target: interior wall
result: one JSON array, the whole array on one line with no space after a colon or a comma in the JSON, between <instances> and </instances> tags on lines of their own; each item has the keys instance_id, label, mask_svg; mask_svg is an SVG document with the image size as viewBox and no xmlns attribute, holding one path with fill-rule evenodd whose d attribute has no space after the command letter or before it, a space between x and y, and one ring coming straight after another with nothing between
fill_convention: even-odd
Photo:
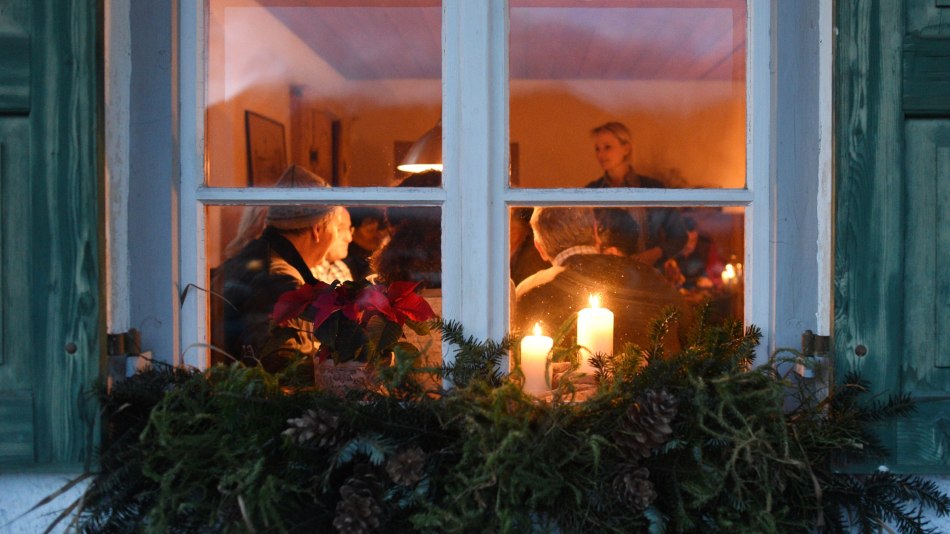
<instances>
[{"instance_id":1,"label":"interior wall","mask_svg":"<svg viewBox=\"0 0 950 534\"><path fill-rule=\"evenodd\" d=\"M618 81L584 80L573 82L543 81L513 81L511 85L510 141L519 143L520 185L524 187L580 187L603 174L594 156L590 129L608 121L622 121L631 131L634 146L633 163L639 173L659 178L674 187L745 187L745 83L721 82Z\"/></svg>"},{"instance_id":2,"label":"interior wall","mask_svg":"<svg viewBox=\"0 0 950 534\"><path fill-rule=\"evenodd\" d=\"M290 161L290 143L294 133L291 128L291 86L305 86L314 99L324 99L332 106L332 95L341 94L345 80L296 36L263 8L248 1L250 5L209 11L209 54L206 107L206 153L209 185L225 187L243 187L248 185L245 111L252 111L284 124L288 163ZM208 217L207 253L209 266L217 266L223 259L224 246L234 238L241 212L241 208L228 208L220 211L221 216Z\"/></svg>"}]
</instances>

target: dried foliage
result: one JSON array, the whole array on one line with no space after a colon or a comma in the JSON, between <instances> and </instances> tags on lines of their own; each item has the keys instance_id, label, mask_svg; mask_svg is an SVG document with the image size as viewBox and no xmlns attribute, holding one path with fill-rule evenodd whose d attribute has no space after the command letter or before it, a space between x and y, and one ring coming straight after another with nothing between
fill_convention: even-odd
<instances>
[{"instance_id":1,"label":"dried foliage","mask_svg":"<svg viewBox=\"0 0 950 534\"><path fill-rule=\"evenodd\" d=\"M632 347L600 363L600 388L587 402L570 402L569 392L558 392L550 403L528 397L498 369L511 344L467 338L458 323L439 324L445 340L457 348L455 364L429 370L397 361L399 372L381 373L381 388L342 398L316 390L282 391L280 377L238 365L215 368L203 375L159 370L137 376L104 398L112 431L98 474L82 502L81 529L88 532L405 532L647 532L846 532L852 525L862 532L876 532L884 521L900 532L927 532L918 512L924 507L950 513L950 498L920 479L883 472L864 476L836 472L835 463L846 457L866 458L881 451L868 425L885 418L906 415L914 406L905 396L878 403L860 402L866 384L851 376L827 398L815 398L775 373L774 366L751 368L759 333L753 328L710 326L702 316L684 351L665 355L661 341L674 317L658 320L650 348ZM437 373L456 386L450 391L425 391L418 373ZM790 392L798 399L794 410L782 408ZM397 360L415 358L415 353L397 351Z\"/></svg>"}]
</instances>

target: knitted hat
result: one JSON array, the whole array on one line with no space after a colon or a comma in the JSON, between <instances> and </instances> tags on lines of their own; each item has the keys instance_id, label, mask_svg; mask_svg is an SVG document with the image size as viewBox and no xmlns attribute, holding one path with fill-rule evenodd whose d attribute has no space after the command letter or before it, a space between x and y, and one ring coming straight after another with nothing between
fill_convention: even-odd
<instances>
[{"instance_id":1,"label":"knitted hat","mask_svg":"<svg viewBox=\"0 0 950 534\"><path fill-rule=\"evenodd\" d=\"M328 218L337 206L327 205L278 205L269 207L267 218L267 224L277 229L290 230L310 227ZM328 187L325 181L315 174L300 166L293 164L285 170L276 183L275 187L288 188L301 188Z\"/></svg>"}]
</instances>

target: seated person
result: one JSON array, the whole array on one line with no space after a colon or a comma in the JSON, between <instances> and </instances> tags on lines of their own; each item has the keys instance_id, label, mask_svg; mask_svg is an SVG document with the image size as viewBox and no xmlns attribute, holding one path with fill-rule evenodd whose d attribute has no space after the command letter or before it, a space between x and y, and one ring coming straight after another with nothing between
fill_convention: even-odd
<instances>
[{"instance_id":1,"label":"seated person","mask_svg":"<svg viewBox=\"0 0 950 534\"><path fill-rule=\"evenodd\" d=\"M530 226L530 219L533 209L528 207L519 207L510 209L510 277L516 285L529 276L543 269L550 267L550 264L542 259L534 246L533 233Z\"/></svg>"},{"instance_id":2,"label":"seated person","mask_svg":"<svg viewBox=\"0 0 950 534\"><path fill-rule=\"evenodd\" d=\"M441 273L441 224L439 207L388 207L386 213L391 233L390 239L370 260L372 269L377 273L377 282L385 284L402 281L421 282L419 294L425 299L437 315L442 314ZM417 365L432 367L442 366L441 335L436 331L431 331L428 335L420 336L409 328L404 328L405 339L420 349L422 353ZM406 187L437 187L441 182L441 173L436 170L412 175L398 185ZM442 383L433 375L428 375L422 384L429 389L437 389Z\"/></svg>"},{"instance_id":3,"label":"seated person","mask_svg":"<svg viewBox=\"0 0 950 534\"><path fill-rule=\"evenodd\" d=\"M692 217L683 217L688 231L688 239L685 247L675 258L679 268L685 280L684 287L689 288L711 288L721 281L721 276L724 266L716 245L711 236L700 231L696 222Z\"/></svg>"},{"instance_id":4,"label":"seated person","mask_svg":"<svg viewBox=\"0 0 950 534\"><path fill-rule=\"evenodd\" d=\"M637 245L637 237L639 233L639 226L632 216L627 210L620 208L594 208L595 220L602 253L628 257L636 255L638 250Z\"/></svg>"},{"instance_id":5,"label":"seated person","mask_svg":"<svg viewBox=\"0 0 950 534\"><path fill-rule=\"evenodd\" d=\"M411 206L409 207L390 207L385 211L390 231L390 241L371 258L371 267L378 275L378 281L386 284L396 281L421 281L423 289L441 289L441 225L439 208ZM397 186L402 187L437 187L441 182L441 173L436 170L410 175Z\"/></svg>"},{"instance_id":6,"label":"seated person","mask_svg":"<svg viewBox=\"0 0 950 534\"><path fill-rule=\"evenodd\" d=\"M245 245L237 254L226 261L215 275L222 277L221 287L227 303L223 306L224 336L224 350L248 364L260 363L267 371L278 372L297 356L313 354L319 346L312 335L312 323L303 319L294 319L291 326L299 330L292 338L278 343L271 335L270 315L279 296L306 283L316 283L309 266L321 263L336 238L338 217L342 208L336 206L314 205L270 206L266 218L266 226L261 236ZM277 182L276 187L327 187L321 179L303 168L294 165L287 169Z\"/></svg>"},{"instance_id":7,"label":"seated person","mask_svg":"<svg viewBox=\"0 0 950 534\"><path fill-rule=\"evenodd\" d=\"M353 280L361 280L374 273L369 265L370 258L381 246L388 234L385 212L381 208L365 207L351 207L346 210L351 219L352 233L352 240L349 244L343 260L349 269Z\"/></svg>"},{"instance_id":8,"label":"seated person","mask_svg":"<svg viewBox=\"0 0 950 534\"><path fill-rule=\"evenodd\" d=\"M540 320L549 332L555 330L579 310L587 306L590 293L600 294L602 305L612 310L615 318L614 345L616 351L621 351L625 343L633 343L641 347L649 346L651 326L668 306L676 306L685 314L688 310L678 294L655 269L631 257L600 253L593 209L584 207L545 207L535 209L531 221L536 245L543 259L551 261L552 266L529 277L517 286L513 327L526 333ZM664 341L667 350L677 350L680 345L679 331L673 331Z\"/></svg>"},{"instance_id":9,"label":"seated person","mask_svg":"<svg viewBox=\"0 0 950 534\"><path fill-rule=\"evenodd\" d=\"M324 261L312 269L313 274L316 279L331 285L334 281L350 281L354 279L349 268L344 261L348 253L348 249L352 239L352 232L351 219L349 213L345 208L339 211L340 216L337 223L337 238L328 250Z\"/></svg>"}]
</instances>

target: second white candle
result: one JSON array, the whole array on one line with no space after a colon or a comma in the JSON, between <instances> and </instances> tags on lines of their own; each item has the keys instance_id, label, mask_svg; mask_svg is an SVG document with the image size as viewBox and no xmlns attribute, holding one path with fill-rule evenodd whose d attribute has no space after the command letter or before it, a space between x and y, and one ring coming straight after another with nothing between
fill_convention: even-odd
<instances>
[{"instance_id":1,"label":"second white candle","mask_svg":"<svg viewBox=\"0 0 950 534\"><path fill-rule=\"evenodd\" d=\"M594 374L596 369L590 364L590 357L594 354L601 353L612 355L613 347L614 314L608 309L600 307L598 295L591 295L589 302L591 307L580 310L577 321L577 344L582 347L579 356L580 372Z\"/></svg>"}]
</instances>

